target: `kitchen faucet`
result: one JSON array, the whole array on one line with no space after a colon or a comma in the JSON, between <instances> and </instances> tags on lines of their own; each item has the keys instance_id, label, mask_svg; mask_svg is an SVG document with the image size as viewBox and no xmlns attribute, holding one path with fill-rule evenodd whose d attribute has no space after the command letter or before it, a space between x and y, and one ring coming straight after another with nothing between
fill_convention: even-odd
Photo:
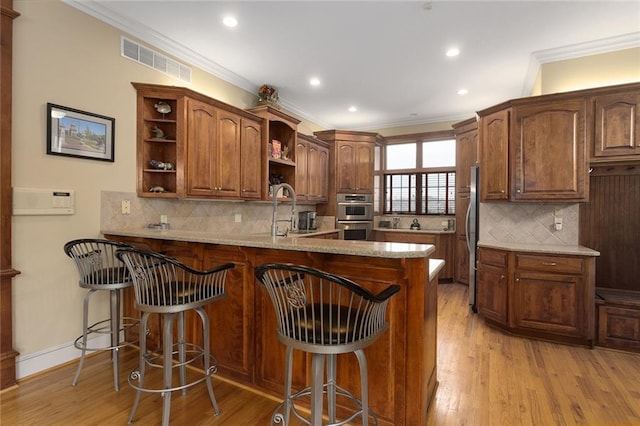
<instances>
[{"instance_id":1,"label":"kitchen faucet","mask_svg":"<svg viewBox=\"0 0 640 426\"><path fill-rule=\"evenodd\" d=\"M293 230L295 222L296 199L296 195L294 190L292 186L286 183L282 183L280 184L272 185L273 199L273 211L272 215L271 236L275 237L278 236L286 236L288 231L282 234L278 234L278 227L277 223L282 221L285 222L290 222L291 226L290 230ZM285 188L289 190L292 201L291 218L288 220L278 220L277 217L278 193L281 188Z\"/></svg>"}]
</instances>

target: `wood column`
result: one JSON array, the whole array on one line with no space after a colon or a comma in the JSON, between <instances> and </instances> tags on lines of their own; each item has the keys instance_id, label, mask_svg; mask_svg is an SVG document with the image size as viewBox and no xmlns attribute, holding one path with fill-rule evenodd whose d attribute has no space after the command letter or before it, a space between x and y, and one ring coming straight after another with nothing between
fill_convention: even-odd
<instances>
[{"instance_id":1,"label":"wood column","mask_svg":"<svg viewBox=\"0 0 640 426\"><path fill-rule=\"evenodd\" d=\"M12 207L12 186L11 182L12 170L11 158L12 138L12 63L13 21L20 14L13 10L13 0L0 0L0 22L1 40L0 63L0 229L0 390L16 385L16 358L18 354L13 348L12 305L12 282L14 277L20 273L12 268L12 237L11 233Z\"/></svg>"}]
</instances>

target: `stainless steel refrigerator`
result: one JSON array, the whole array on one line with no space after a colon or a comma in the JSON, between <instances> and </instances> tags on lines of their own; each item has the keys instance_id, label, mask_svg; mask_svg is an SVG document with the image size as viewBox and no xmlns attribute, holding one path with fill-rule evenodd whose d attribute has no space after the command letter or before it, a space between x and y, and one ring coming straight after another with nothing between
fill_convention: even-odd
<instances>
[{"instance_id":1,"label":"stainless steel refrigerator","mask_svg":"<svg viewBox=\"0 0 640 426\"><path fill-rule=\"evenodd\" d=\"M480 199L479 182L479 175L480 171L478 166L472 166L470 176L470 200L466 216L466 231L467 245L469 253L469 304L474 312L477 312L476 299L477 290L476 289L476 253L479 234L479 204Z\"/></svg>"}]
</instances>

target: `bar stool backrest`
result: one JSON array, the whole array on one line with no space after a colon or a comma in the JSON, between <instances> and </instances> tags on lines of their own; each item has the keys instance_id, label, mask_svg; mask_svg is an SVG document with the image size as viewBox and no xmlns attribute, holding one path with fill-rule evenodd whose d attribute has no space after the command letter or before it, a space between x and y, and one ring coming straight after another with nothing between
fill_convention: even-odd
<instances>
[{"instance_id":1,"label":"bar stool backrest","mask_svg":"<svg viewBox=\"0 0 640 426\"><path fill-rule=\"evenodd\" d=\"M125 263L132 277L134 289L136 307L141 310L149 312L166 313L179 312L199 307L226 296L225 289L225 283L227 271L235 266L232 262L205 271L201 271L190 267L170 257L155 252L133 248L124 248L117 251L117 257Z\"/></svg>"},{"instance_id":2,"label":"bar stool backrest","mask_svg":"<svg viewBox=\"0 0 640 426\"><path fill-rule=\"evenodd\" d=\"M372 293L351 280L309 267L284 263L275 263L258 266L255 271L258 281L262 283L268 292L276 315L278 336L282 342L302 350L323 353L334 353L347 352L372 343L378 335L387 329L388 324L385 318L386 309L391 296L399 291L400 287L396 285L389 285L377 294Z\"/></svg>"},{"instance_id":3,"label":"bar stool backrest","mask_svg":"<svg viewBox=\"0 0 640 426\"><path fill-rule=\"evenodd\" d=\"M84 288L97 289L115 289L129 287L132 285L130 276L124 264L115 255L117 249L131 247L126 244L109 240L99 239L76 239L65 244L64 249L65 253L74 260L79 276L79 285Z\"/></svg>"}]
</instances>

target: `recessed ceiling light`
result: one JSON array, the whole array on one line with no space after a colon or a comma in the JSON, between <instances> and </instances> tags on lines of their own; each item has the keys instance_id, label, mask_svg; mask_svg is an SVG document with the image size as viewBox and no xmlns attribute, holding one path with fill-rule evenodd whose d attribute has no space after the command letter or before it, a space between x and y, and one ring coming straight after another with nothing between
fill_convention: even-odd
<instances>
[{"instance_id":1,"label":"recessed ceiling light","mask_svg":"<svg viewBox=\"0 0 640 426\"><path fill-rule=\"evenodd\" d=\"M465 95L468 94L468 90L463 88L463 89L458 90L457 94L463 96L461 95Z\"/></svg>"},{"instance_id":2,"label":"recessed ceiling light","mask_svg":"<svg viewBox=\"0 0 640 426\"><path fill-rule=\"evenodd\" d=\"M350 106L348 109L349 112L356 112L357 110L358 109L354 106Z\"/></svg>"},{"instance_id":3,"label":"recessed ceiling light","mask_svg":"<svg viewBox=\"0 0 640 426\"><path fill-rule=\"evenodd\" d=\"M313 86L319 86L321 82L320 81L318 78L314 77L310 79L309 83Z\"/></svg>"},{"instance_id":4,"label":"recessed ceiling light","mask_svg":"<svg viewBox=\"0 0 640 426\"><path fill-rule=\"evenodd\" d=\"M238 26L238 22L236 18L231 16L228 16L223 18L223 24L228 27L232 27L231 28Z\"/></svg>"},{"instance_id":5,"label":"recessed ceiling light","mask_svg":"<svg viewBox=\"0 0 640 426\"><path fill-rule=\"evenodd\" d=\"M447 50L446 55L448 57L454 57L459 55L460 53L459 49L454 47Z\"/></svg>"}]
</instances>

